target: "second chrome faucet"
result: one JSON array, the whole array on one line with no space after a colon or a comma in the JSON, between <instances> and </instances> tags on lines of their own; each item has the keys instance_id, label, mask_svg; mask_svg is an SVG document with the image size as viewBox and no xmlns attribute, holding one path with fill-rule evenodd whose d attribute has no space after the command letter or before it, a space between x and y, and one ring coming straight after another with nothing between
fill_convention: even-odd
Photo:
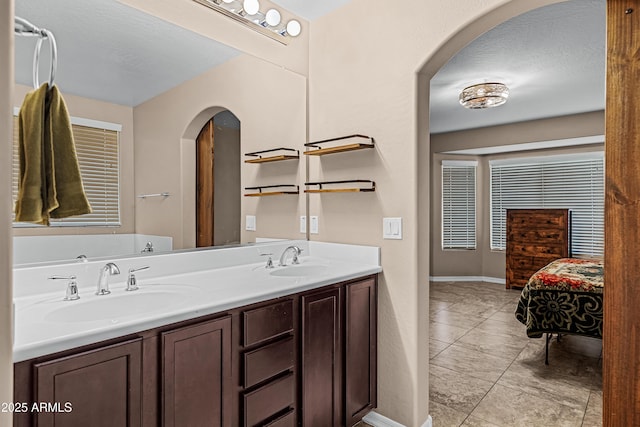
<instances>
[{"instance_id":1,"label":"second chrome faucet","mask_svg":"<svg viewBox=\"0 0 640 427\"><path fill-rule=\"evenodd\" d=\"M100 271L97 287L96 295L106 295L110 293L108 282L108 277L111 275L115 275L120 274L120 270L116 264L110 262L105 265Z\"/></svg>"}]
</instances>

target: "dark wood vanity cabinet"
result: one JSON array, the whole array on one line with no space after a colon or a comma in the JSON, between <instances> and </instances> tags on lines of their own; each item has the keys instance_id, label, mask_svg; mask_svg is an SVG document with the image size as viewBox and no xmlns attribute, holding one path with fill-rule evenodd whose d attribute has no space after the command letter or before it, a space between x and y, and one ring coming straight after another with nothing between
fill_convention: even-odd
<instances>
[{"instance_id":1,"label":"dark wood vanity cabinet","mask_svg":"<svg viewBox=\"0 0 640 427\"><path fill-rule=\"evenodd\" d=\"M30 370L16 369L14 403L22 406L14 415L14 426L65 427L90 426L103 427L119 426L138 427L142 425L142 339L138 338L120 343L32 364ZM33 390L26 384L21 381L33 382Z\"/></svg>"},{"instance_id":2,"label":"dark wood vanity cabinet","mask_svg":"<svg viewBox=\"0 0 640 427\"><path fill-rule=\"evenodd\" d=\"M237 350L240 375L239 403L240 409L239 425L244 427L263 426L295 426L297 422L297 387L296 352L298 316L296 312L297 298L287 297L263 304L253 305L239 313L238 320L241 326L241 342Z\"/></svg>"},{"instance_id":3,"label":"dark wood vanity cabinet","mask_svg":"<svg viewBox=\"0 0 640 427\"><path fill-rule=\"evenodd\" d=\"M349 284L345 288L345 325L344 350L345 358L344 363L345 393L345 418L347 426L352 426L377 405L377 289L375 277Z\"/></svg>"},{"instance_id":4,"label":"dark wood vanity cabinet","mask_svg":"<svg viewBox=\"0 0 640 427\"><path fill-rule=\"evenodd\" d=\"M221 318L161 333L162 357L162 372L161 393L162 423L163 427L188 427L197 426L228 427L232 426L231 397L232 372L231 367L232 348L231 341L231 315Z\"/></svg>"},{"instance_id":5,"label":"dark wood vanity cabinet","mask_svg":"<svg viewBox=\"0 0 640 427\"><path fill-rule=\"evenodd\" d=\"M14 427L49 426L206 427L310 427L353 426L376 405L377 280L374 275L364 278L280 298L111 340L14 364L14 400L28 405L28 411L14 413ZM32 404L59 404L42 411L34 411Z\"/></svg>"},{"instance_id":6,"label":"dark wood vanity cabinet","mask_svg":"<svg viewBox=\"0 0 640 427\"><path fill-rule=\"evenodd\" d=\"M362 280L350 282L332 288L306 294L301 297L302 321L302 355L301 359L302 393L302 426L308 427L352 426L377 405L377 284L375 276Z\"/></svg>"},{"instance_id":7,"label":"dark wood vanity cabinet","mask_svg":"<svg viewBox=\"0 0 640 427\"><path fill-rule=\"evenodd\" d=\"M342 300L343 286L333 288L301 296L302 318L302 355L301 359L302 383L302 426L309 427L326 427L342 425L343 408L342 353L343 332L342 307Z\"/></svg>"}]
</instances>

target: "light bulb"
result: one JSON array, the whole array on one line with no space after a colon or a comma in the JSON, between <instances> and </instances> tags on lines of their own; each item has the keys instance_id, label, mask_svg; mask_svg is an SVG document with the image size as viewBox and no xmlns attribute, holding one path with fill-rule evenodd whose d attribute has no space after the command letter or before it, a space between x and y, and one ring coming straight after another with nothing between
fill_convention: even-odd
<instances>
[{"instance_id":1,"label":"light bulb","mask_svg":"<svg viewBox=\"0 0 640 427\"><path fill-rule=\"evenodd\" d=\"M280 22L281 20L281 16L279 12L275 9L269 9L266 13L265 18L268 25L273 27L277 26Z\"/></svg>"},{"instance_id":2,"label":"light bulb","mask_svg":"<svg viewBox=\"0 0 640 427\"><path fill-rule=\"evenodd\" d=\"M249 15L252 15L256 14L259 10L259 4L258 0L244 0L243 4L243 8L245 12Z\"/></svg>"},{"instance_id":3,"label":"light bulb","mask_svg":"<svg viewBox=\"0 0 640 427\"><path fill-rule=\"evenodd\" d=\"M300 23L296 20L291 20L287 23L286 30L287 34L288 34L293 37L295 37L299 35L301 31L301 27Z\"/></svg>"}]
</instances>

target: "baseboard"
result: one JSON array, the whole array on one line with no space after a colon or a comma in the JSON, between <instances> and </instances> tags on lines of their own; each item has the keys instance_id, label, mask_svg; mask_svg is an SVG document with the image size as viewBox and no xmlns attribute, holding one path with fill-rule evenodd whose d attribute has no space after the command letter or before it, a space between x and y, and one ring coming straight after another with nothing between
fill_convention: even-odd
<instances>
[{"instance_id":1,"label":"baseboard","mask_svg":"<svg viewBox=\"0 0 640 427\"><path fill-rule=\"evenodd\" d=\"M491 283L502 284L506 284L506 279L502 278L489 277L485 276L430 276L429 280L433 282L458 282L479 281Z\"/></svg>"},{"instance_id":2,"label":"baseboard","mask_svg":"<svg viewBox=\"0 0 640 427\"><path fill-rule=\"evenodd\" d=\"M373 427L405 427L405 426L374 411L370 411L362 420ZM422 425L421 427L432 427L432 419L430 415L429 415L426 421Z\"/></svg>"}]
</instances>

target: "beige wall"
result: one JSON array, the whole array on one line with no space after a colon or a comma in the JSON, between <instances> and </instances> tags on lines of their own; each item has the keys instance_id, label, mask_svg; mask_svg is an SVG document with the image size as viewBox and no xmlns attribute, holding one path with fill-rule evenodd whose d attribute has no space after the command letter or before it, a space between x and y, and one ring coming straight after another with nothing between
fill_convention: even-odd
<instances>
[{"instance_id":1,"label":"beige wall","mask_svg":"<svg viewBox=\"0 0 640 427\"><path fill-rule=\"evenodd\" d=\"M123 106L72 95L64 92L64 87L60 88L67 105L70 115L74 117L102 121L122 125L122 130L119 137L120 177L120 203L121 227L70 227L30 228L14 228L14 235L22 236L27 235L100 234L111 233L135 233L135 198L133 182L134 171L133 154L134 150L133 131L133 111L131 107ZM31 91L32 87L16 84L14 90L13 106L19 108L27 92Z\"/></svg>"},{"instance_id":2,"label":"beige wall","mask_svg":"<svg viewBox=\"0 0 640 427\"><path fill-rule=\"evenodd\" d=\"M174 248L193 247L195 242L195 161L194 140L205 122L222 109L230 110L241 122L241 153L280 147L303 149L306 136L306 78L251 56L243 55L213 69L134 108L135 138L135 186L138 193L170 192L171 196L167 198L136 199L136 233L170 235L174 240ZM303 197L282 196L278 197L242 197L241 242L252 242L257 237L299 238L298 218L305 210ZM240 163L242 187L275 184L304 184L303 161L287 161L260 165ZM244 215L257 215L257 232L244 232Z\"/></svg>"},{"instance_id":3,"label":"beige wall","mask_svg":"<svg viewBox=\"0 0 640 427\"><path fill-rule=\"evenodd\" d=\"M473 157L439 153L438 151L491 147L541 141L566 139L604 134L604 111L597 112L470 130L431 135L432 165L431 185L433 194L431 206L431 276L480 276L505 279L505 252L490 249L490 194L489 190L490 182L489 161L495 159L529 157L595 151L603 151L603 144L599 144L561 149L551 149L508 153ZM442 159L472 159L479 160L477 175L477 207L476 228L477 250L442 250L441 243L441 163Z\"/></svg>"},{"instance_id":4,"label":"beige wall","mask_svg":"<svg viewBox=\"0 0 640 427\"><path fill-rule=\"evenodd\" d=\"M380 0L354 0L337 11L315 21L311 25L309 77L309 127L310 141L360 132L373 136L377 142L376 150L328 156L310 160L309 174L311 180L353 178L374 179L378 190L372 194L311 195L309 215L320 216L320 234L310 238L329 241L370 244L381 247L383 272L380 283L379 314L379 413L405 425L420 426L428 415L428 331L427 327L430 224L428 106L428 80L457 50L491 27L529 9L551 3L555 1L466 1L410 0L395 8ZM382 240L382 217L399 216L403 218L404 240Z\"/></svg>"},{"instance_id":5,"label":"beige wall","mask_svg":"<svg viewBox=\"0 0 640 427\"><path fill-rule=\"evenodd\" d=\"M409 0L397 9L380 0L355 0L309 25L309 56L294 49L286 51L297 57L286 61L309 61L309 106L308 131L312 140L358 132L376 137L377 149L310 160L310 178L375 178L379 191L369 194L311 196L310 214L321 216L320 233L313 239L381 246L384 272L380 281L379 316L379 413L410 427L421 426L428 414L428 356L429 192L428 79L460 48L487 29L517 14L559 0L487 0L472 2L465 0ZM172 197L137 206L136 232L166 230L180 238L177 247L183 245L189 235L188 217L183 214L183 204L192 205L184 177L189 175L188 144L196 137L183 131L201 111L217 105L229 109L241 119L243 152L278 145L300 147L307 134L306 79L283 68L275 56L264 55L274 66L245 55L134 109L136 192L171 191ZM243 213L257 212L259 231L265 223L283 234L297 232L297 218L304 204L296 199L243 201ZM294 178L302 183L302 165L283 164L277 173L265 167L243 168L243 185ZM163 5L165 15L194 22L204 33L206 26L216 28L203 13L201 18L187 1L135 2ZM404 241L381 240L383 216L403 216ZM10 75L13 56L0 48L0 75ZM10 355L0 361L6 369L10 367ZM226 37L234 38L236 31L230 28ZM11 300L6 295L0 294L0 303ZM3 326L2 333L7 334L11 326ZM261 56L259 49L251 48L256 56ZM260 95L265 89L271 98ZM1 388L10 383L0 380ZM0 16L12 16L3 10ZM8 262L6 254L0 261Z\"/></svg>"},{"instance_id":6,"label":"beige wall","mask_svg":"<svg viewBox=\"0 0 640 427\"><path fill-rule=\"evenodd\" d=\"M216 125L214 119L214 153L214 245L220 245L240 243L241 214L241 200L242 196L240 166L241 162L240 143L240 130Z\"/></svg>"},{"instance_id":7,"label":"beige wall","mask_svg":"<svg viewBox=\"0 0 640 427\"><path fill-rule=\"evenodd\" d=\"M11 192L12 110L13 82L14 78L13 59L13 0L0 2L0 131L0 208L0 402L13 402L13 378L12 337L13 327L12 304L12 239L11 216L12 203ZM0 416L0 425L8 427L12 426L12 413L1 411Z\"/></svg>"}]
</instances>

